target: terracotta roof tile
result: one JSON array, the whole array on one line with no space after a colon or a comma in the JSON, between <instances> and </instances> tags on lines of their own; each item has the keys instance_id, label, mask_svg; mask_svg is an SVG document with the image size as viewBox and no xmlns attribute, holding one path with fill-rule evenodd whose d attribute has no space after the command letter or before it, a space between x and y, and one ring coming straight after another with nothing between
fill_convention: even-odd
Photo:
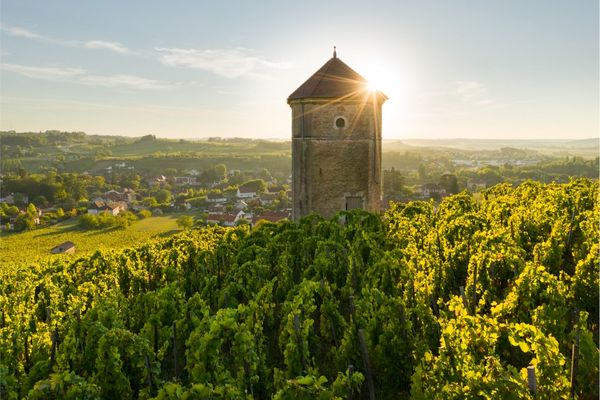
<instances>
[{"instance_id":1,"label":"terracotta roof tile","mask_svg":"<svg viewBox=\"0 0 600 400\"><path fill-rule=\"evenodd\" d=\"M362 96L368 91L367 84L367 80L338 58L334 56L330 59L316 72L288 97L288 103L295 99L314 98L334 98ZM378 92L384 99L388 99L383 93Z\"/></svg>"}]
</instances>

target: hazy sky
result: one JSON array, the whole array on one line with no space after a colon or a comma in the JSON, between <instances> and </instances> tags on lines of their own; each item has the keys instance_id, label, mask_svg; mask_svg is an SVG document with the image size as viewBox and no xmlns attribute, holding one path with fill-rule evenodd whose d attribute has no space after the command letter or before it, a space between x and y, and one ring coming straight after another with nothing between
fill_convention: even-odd
<instances>
[{"instance_id":1,"label":"hazy sky","mask_svg":"<svg viewBox=\"0 0 600 400\"><path fill-rule=\"evenodd\" d=\"M166 137L233 136L263 138L290 138L291 114L286 97L331 57L333 44L337 46L339 58L380 87L391 99L384 105L383 138L582 138L598 136L598 0L434 1L300 1L59 1L1 0L0 129L16 131L57 129L102 134L140 135L151 134Z\"/></svg>"}]
</instances>

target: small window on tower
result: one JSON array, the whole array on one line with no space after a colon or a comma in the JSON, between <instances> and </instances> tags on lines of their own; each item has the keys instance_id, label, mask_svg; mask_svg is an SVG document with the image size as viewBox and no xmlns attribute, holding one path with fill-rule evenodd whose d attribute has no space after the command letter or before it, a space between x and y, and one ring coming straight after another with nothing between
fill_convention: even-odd
<instances>
[{"instance_id":1,"label":"small window on tower","mask_svg":"<svg viewBox=\"0 0 600 400\"><path fill-rule=\"evenodd\" d=\"M342 117L338 117L335 121L335 126L340 129L345 127L346 123L345 119Z\"/></svg>"}]
</instances>

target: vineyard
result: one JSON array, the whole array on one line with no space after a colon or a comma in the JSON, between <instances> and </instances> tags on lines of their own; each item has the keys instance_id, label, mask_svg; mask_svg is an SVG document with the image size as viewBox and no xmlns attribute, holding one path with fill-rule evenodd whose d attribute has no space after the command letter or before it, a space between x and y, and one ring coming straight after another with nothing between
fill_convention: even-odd
<instances>
[{"instance_id":1,"label":"vineyard","mask_svg":"<svg viewBox=\"0 0 600 400\"><path fill-rule=\"evenodd\" d=\"M564 185L527 182L515 188L505 184L488 189L478 201L463 193L444 199L438 206L428 202L396 203L382 216L359 212L343 212L330 221L314 215L295 223L263 224L257 227L205 228L150 241L132 249L98 252L73 260L62 259L29 265L7 264L0 266L0 399L543 399L598 399L599 233L598 181L580 179Z\"/></svg>"},{"instance_id":2,"label":"vineyard","mask_svg":"<svg viewBox=\"0 0 600 400\"><path fill-rule=\"evenodd\" d=\"M180 230L175 220L180 214L171 214L163 216L155 216L137 221L130 226L120 229L88 230L80 229L77 219L73 218L57 224L42 228L14 234L0 234L0 265L40 262L46 259L54 259L59 258L72 261L75 255L50 255L50 249L59 244L66 241L73 241L77 246L77 255L88 255L99 249L103 250L118 249L134 246L155 237L167 236Z\"/></svg>"}]
</instances>

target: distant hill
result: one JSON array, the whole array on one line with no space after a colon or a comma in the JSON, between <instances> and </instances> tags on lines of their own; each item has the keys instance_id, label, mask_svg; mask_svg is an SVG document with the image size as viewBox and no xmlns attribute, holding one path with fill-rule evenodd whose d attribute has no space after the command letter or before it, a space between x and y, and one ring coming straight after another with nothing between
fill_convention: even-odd
<instances>
[{"instance_id":1,"label":"distant hill","mask_svg":"<svg viewBox=\"0 0 600 400\"><path fill-rule=\"evenodd\" d=\"M565 145L569 147L585 147L583 148L593 147L598 148L600 145L600 138L590 138L586 139L574 140L566 142Z\"/></svg>"},{"instance_id":2,"label":"distant hill","mask_svg":"<svg viewBox=\"0 0 600 400\"><path fill-rule=\"evenodd\" d=\"M600 148L600 138L595 138L581 139L577 140L559 139L548 140L542 139L511 140L503 139L470 139L457 138L453 139L403 139L402 143L413 146L436 147L440 146L454 148L459 148L472 150L479 149L486 149L490 150L497 149L504 147L525 148L531 149L550 148Z\"/></svg>"}]
</instances>

